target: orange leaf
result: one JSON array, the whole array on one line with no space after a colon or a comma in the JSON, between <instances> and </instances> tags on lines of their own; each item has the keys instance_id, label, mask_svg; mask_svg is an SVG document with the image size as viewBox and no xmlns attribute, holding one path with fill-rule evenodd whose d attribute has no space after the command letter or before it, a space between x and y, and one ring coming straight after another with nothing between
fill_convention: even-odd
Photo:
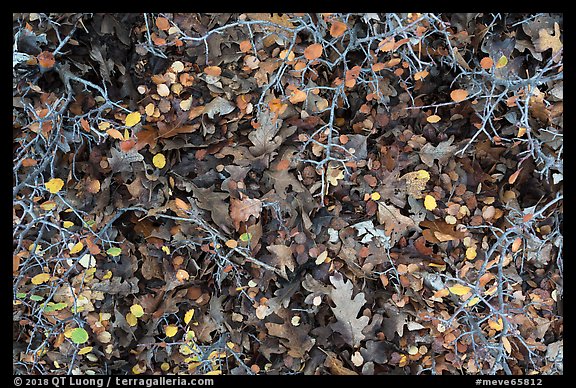
<instances>
[{"instance_id":1,"label":"orange leaf","mask_svg":"<svg viewBox=\"0 0 576 388\"><path fill-rule=\"evenodd\" d=\"M385 68L386 68L386 64L382 63L376 63L372 65L372 70L375 72L382 70Z\"/></svg>"},{"instance_id":2,"label":"orange leaf","mask_svg":"<svg viewBox=\"0 0 576 388\"><path fill-rule=\"evenodd\" d=\"M493 65L494 64L492 59L489 57L484 57L480 62L481 67L486 70L490 69Z\"/></svg>"},{"instance_id":3,"label":"orange leaf","mask_svg":"<svg viewBox=\"0 0 576 388\"><path fill-rule=\"evenodd\" d=\"M183 200L179 198L175 198L175 203L178 208L184 210L188 210L192 207L190 205Z\"/></svg>"},{"instance_id":4,"label":"orange leaf","mask_svg":"<svg viewBox=\"0 0 576 388\"><path fill-rule=\"evenodd\" d=\"M426 78L429 74L429 72L425 70L421 71L420 71L414 74L414 80L420 80Z\"/></svg>"},{"instance_id":5,"label":"orange leaf","mask_svg":"<svg viewBox=\"0 0 576 388\"><path fill-rule=\"evenodd\" d=\"M240 51L243 53L245 53L251 50L252 46L249 40L245 40L241 42L240 43Z\"/></svg>"},{"instance_id":6,"label":"orange leaf","mask_svg":"<svg viewBox=\"0 0 576 388\"><path fill-rule=\"evenodd\" d=\"M510 184L514 184L514 183L517 179L523 167L521 167L514 173L509 177L508 182Z\"/></svg>"},{"instance_id":7,"label":"orange leaf","mask_svg":"<svg viewBox=\"0 0 576 388\"><path fill-rule=\"evenodd\" d=\"M344 34L344 33L347 29L347 24L344 23L340 21L333 21L330 30L330 35L335 38L339 37Z\"/></svg>"},{"instance_id":8,"label":"orange leaf","mask_svg":"<svg viewBox=\"0 0 576 388\"><path fill-rule=\"evenodd\" d=\"M124 140L124 138L122 134L116 129L108 129L106 132L109 136L117 140Z\"/></svg>"},{"instance_id":9,"label":"orange leaf","mask_svg":"<svg viewBox=\"0 0 576 388\"><path fill-rule=\"evenodd\" d=\"M514 253L518 251L519 250L522 243L522 239L519 237L517 237L514 241L512 245L512 252Z\"/></svg>"},{"instance_id":10,"label":"orange leaf","mask_svg":"<svg viewBox=\"0 0 576 388\"><path fill-rule=\"evenodd\" d=\"M170 24L167 18L161 17L157 17L155 22L157 27L161 30L167 30L170 28Z\"/></svg>"},{"instance_id":11,"label":"orange leaf","mask_svg":"<svg viewBox=\"0 0 576 388\"><path fill-rule=\"evenodd\" d=\"M221 75L222 71L220 67L216 66L209 66L204 69L204 73L211 76L215 76L216 77Z\"/></svg>"},{"instance_id":12,"label":"orange leaf","mask_svg":"<svg viewBox=\"0 0 576 388\"><path fill-rule=\"evenodd\" d=\"M524 215L522 220L523 222L527 222L531 220L533 218L534 214L533 213L529 213L525 215Z\"/></svg>"},{"instance_id":13,"label":"orange leaf","mask_svg":"<svg viewBox=\"0 0 576 388\"><path fill-rule=\"evenodd\" d=\"M278 171L286 170L288 169L290 165L290 161L287 159L283 159L277 164L276 169Z\"/></svg>"},{"instance_id":14,"label":"orange leaf","mask_svg":"<svg viewBox=\"0 0 576 388\"><path fill-rule=\"evenodd\" d=\"M460 89L455 89L457 90L453 90L450 94L450 96L454 102L460 102L466 99L468 95L468 93L466 90Z\"/></svg>"},{"instance_id":15,"label":"orange leaf","mask_svg":"<svg viewBox=\"0 0 576 388\"><path fill-rule=\"evenodd\" d=\"M395 42L396 44L394 37L388 37L379 43L378 47L380 51L387 52L394 50L395 46Z\"/></svg>"},{"instance_id":16,"label":"orange leaf","mask_svg":"<svg viewBox=\"0 0 576 388\"><path fill-rule=\"evenodd\" d=\"M230 239L231 240L227 240L225 243L226 246L232 249L236 248L238 245L238 241L236 240Z\"/></svg>"},{"instance_id":17,"label":"orange leaf","mask_svg":"<svg viewBox=\"0 0 576 388\"><path fill-rule=\"evenodd\" d=\"M426 120L430 123L436 123L440 121L441 119L441 117L437 115L430 115L432 116L428 116Z\"/></svg>"},{"instance_id":18,"label":"orange leaf","mask_svg":"<svg viewBox=\"0 0 576 388\"><path fill-rule=\"evenodd\" d=\"M134 146L136 143L136 141L132 139L128 139L130 140L125 140L120 142L120 149L125 152L127 152L131 150Z\"/></svg>"},{"instance_id":19,"label":"orange leaf","mask_svg":"<svg viewBox=\"0 0 576 388\"><path fill-rule=\"evenodd\" d=\"M292 93L289 99L292 104L294 104L305 101L307 97L307 93L298 89L295 89Z\"/></svg>"},{"instance_id":20,"label":"orange leaf","mask_svg":"<svg viewBox=\"0 0 576 388\"><path fill-rule=\"evenodd\" d=\"M322 55L323 49L322 45L318 43L314 43L306 48L304 51L304 55L306 59L310 60L314 60L318 58Z\"/></svg>"},{"instance_id":21,"label":"orange leaf","mask_svg":"<svg viewBox=\"0 0 576 388\"><path fill-rule=\"evenodd\" d=\"M48 69L53 67L55 63L54 55L50 52L46 51L42 51L37 57L38 62L39 66L43 68Z\"/></svg>"}]
</instances>

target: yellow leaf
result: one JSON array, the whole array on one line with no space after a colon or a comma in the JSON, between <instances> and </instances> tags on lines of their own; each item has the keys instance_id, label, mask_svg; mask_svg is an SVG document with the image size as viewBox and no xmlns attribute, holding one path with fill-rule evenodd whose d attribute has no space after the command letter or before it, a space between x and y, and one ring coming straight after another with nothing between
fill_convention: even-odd
<instances>
[{"instance_id":1,"label":"yellow leaf","mask_svg":"<svg viewBox=\"0 0 576 388\"><path fill-rule=\"evenodd\" d=\"M145 314L144 313L142 306L138 304L135 304L130 307L130 309L131 313L137 318L141 317Z\"/></svg>"},{"instance_id":2,"label":"yellow leaf","mask_svg":"<svg viewBox=\"0 0 576 388\"><path fill-rule=\"evenodd\" d=\"M208 372L207 371L206 375L221 375L222 373L222 371L220 370L213 370Z\"/></svg>"},{"instance_id":3,"label":"yellow leaf","mask_svg":"<svg viewBox=\"0 0 576 388\"><path fill-rule=\"evenodd\" d=\"M176 325L170 324L172 325L167 325L165 328L165 332L166 336L170 338L174 336L178 332L178 328Z\"/></svg>"},{"instance_id":4,"label":"yellow leaf","mask_svg":"<svg viewBox=\"0 0 576 388\"><path fill-rule=\"evenodd\" d=\"M164 155L160 153L157 153L153 158L153 162L154 166L161 169L162 168L166 165L166 159Z\"/></svg>"},{"instance_id":5,"label":"yellow leaf","mask_svg":"<svg viewBox=\"0 0 576 388\"><path fill-rule=\"evenodd\" d=\"M126 320L128 324L132 327L133 327L137 325L137 318L131 312L126 314Z\"/></svg>"},{"instance_id":6,"label":"yellow leaf","mask_svg":"<svg viewBox=\"0 0 576 388\"><path fill-rule=\"evenodd\" d=\"M502 55L498 60L496 64L496 68L501 68L505 67L508 63L508 59L506 56Z\"/></svg>"},{"instance_id":7,"label":"yellow leaf","mask_svg":"<svg viewBox=\"0 0 576 388\"><path fill-rule=\"evenodd\" d=\"M162 371L167 372L170 368L170 364L169 364L165 362L163 362L160 367Z\"/></svg>"},{"instance_id":8,"label":"yellow leaf","mask_svg":"<svg viewBox=\"0 0 576 388\"><path fill-rule=\"evenodd\" d=\"M56 203L53 201L47 201L43 203L40 206L42 209L48 211L53 209L56 207Z\"/></svg>"},{"instance_id":9,"label":"yellow leaf","mask_svg":"<svg viewBox=\"0 0 576 388\"><path fill-rule=\"evenodd\" d=\"M435 209L437 206L437 204L435 198L430 195L426 195L424 202L425 208L430 211Z\"/></svg>"},{"instance_id":10,"label":"yellow leaf","mask_svg":"<svg viewBox=\"0 0 576 388\"><path fill-rule=\"evenodd\" d=\"M373 192L371 195L371 199L375 201L379 200L381 197L380 193L378 192Z\"/></svg>"},{"instance_id":11,"label":"yellow leaf","mask_svg":"<svg viewBox=\"0 0 576 388\"><path fill-rule=\"evenodd\" d=\"M194 309L191 309L187 311L184 317L184 321L186 325L187 324L190 322L194 315Z\"/></svg>"},{"instance_id":12,"label":"yellow leaf","mask_svg":"<svg viewBox=\"0 0 576 388\"><path fill-rule=\"evenodd\" d=\"M489 327L494 330L499 331L501 331L503 328L503 321L501 317L500 318L499 316L498 321L490 320L488 322Z\"/></svg>"},{"instance_id":13,"label":"yellow leaf","mask_svg":"<svg viewBox=\"0 0 576 388\"><path fill-rule=\"evenodd\" d=\"M466 255L467 259L471 260L475 258L477 255L476 249L473 247L469 247L471 248L467 248L466 253Z\"/></svg>"},{"instance_id":14,"label":"yellow leaf","mask_svg":"<svg viewBox=\"0 0 576 388\"><path fill-rule=\"evenodd\" d=\"M44 283L50 279L50 274L46 273L42 273L35 276L31 279L32 284L37 285Z\"/></svg>"},{"instance_id":15,"label":"yellow leaf","mask_svg":"<svg viewBox=\"0 0 576 388\"><path fill-rule=\"evenodd\" d=\"M125 122L126 126L131 127L139 123L141 119L141 114L138 112L132 112L126 116Z\"/></svg>"},{"instance_id":16,"label":"yellow leaf","mask_svg":"<svg viewBox=\"0 0 576 388\"><path fill-rule=\"evenodd\" d=\"M428 116L426 120L430 123L436 123L440 121L441 119L441 117L437 115L430 115L432 116Z\"/></svg>"},{"instance_id":17,"label":"yellow leaf","mask_svg":"<svg viewBox=\"0 0 576 388\"><path fill-rule=\"evenodd\" d=\"M480 300L480 298L478 297L474 297L470 299L467 304L468 307L471 307L477 304Z\"/></svg>"},{"instance_id":18,"label":"yellow leaf","mask_svg":"<svg viewBox=\"0 0 576 388\"><path fill-rule=\"evenodd\" d=\"M87 346L89 347L85 347L81 349L78 353L80 355L86 354L91 352L93 348L92 346Z\"/></svg>"},{"instance_id":19,"label":"yellow leaf","mask_svg":"<svg viewBox=\"0 0 576 388\"><path fill-rule=\"evenodd\" d=\"M422 179L429 180L430 178L430 174L425 170L418 170L417 173L417 178Z\"/></svg>"},{"instance_id":20,"label":"yellow leaf","mask_svg":"<svg viewBox=\"0 0 576 388\"><path fill-rule=\"evenodd\" d=\"M170 248L166 246L162 246L162 251L169 255L171 253Z\"/></svg>"},{"instance_id":21,"label":"yellow leaf","mask_svg":"<svg viewBox=\"0 0 576 388\"><path fill-rule=\"evenodd\" d=\"M63 227L67 229L75 225L74 224L74 223L70 221L64 221L63 223Z\"/></svg>"},{"instance_id":22,"label":"yellow leaf","mask_svg":"<svg viewBox=\"0 0 576 388\"><path fill-rule=\"evenodd\" d=\"M49 180L49 181L45 183L45 187L49 190L50 193L55 194L59 192L63 187L64 186L64 182L62 179L58 178L54 178Z\"/></svg>"},{"instance_id":23,"label":"yellow leaf","mask_svg":"<svg viewBox=\"0 0 576 388\"><path fill-rule=\"evenodd\" d=\"M83 248L84 246L82 242L78 242L71 248L70 249L70 254L74 254L80 252Z\"/></svg>"},{"instance_id":24,"label":"yellow leaf","mask_svg":"<svg viewBox=\"0 0 576 388\"><path fill-rule=\"evenodd\" d=\"M448 288L450 292L454 294L459 296L467 294L471 289L470 287L464 286L460 284L457 284L453 286Z\"/></svg>"}]
</instances>

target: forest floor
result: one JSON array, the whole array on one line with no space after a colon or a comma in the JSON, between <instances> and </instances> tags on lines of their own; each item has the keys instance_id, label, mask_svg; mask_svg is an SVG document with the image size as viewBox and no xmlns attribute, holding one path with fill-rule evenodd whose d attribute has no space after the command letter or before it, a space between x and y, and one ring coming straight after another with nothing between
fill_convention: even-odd
<instances>
[{"instance_id":1,"label":"forest floor","mask_svg":"<svg viewBox=\"0 0 576 388\"><path fill-rule=\"evenodd\" d=\"M13 14L13 369L18 374L563 374L563 17L558 14L272 14L27 14Z\"/></svg>"}]
</instances>

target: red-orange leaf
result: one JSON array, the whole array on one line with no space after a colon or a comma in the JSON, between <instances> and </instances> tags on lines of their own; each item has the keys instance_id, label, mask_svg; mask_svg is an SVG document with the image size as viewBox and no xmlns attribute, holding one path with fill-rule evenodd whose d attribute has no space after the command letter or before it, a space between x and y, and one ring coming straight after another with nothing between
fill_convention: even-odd
<instances>
[{"instance_id":1,"label":"red-orange leaf","mask_svg":"<svg viewBox=\"0 0 576 388\"><path fill-rule=\"evenodd\" d=\"M322 55L323 49L322 45L318 43L314 43L306 48L304 51L304 55L306 59L311 60L317 59L318 58Z\"/></svg>"},{"instance_id":2,"label":"red-orange leaf","mask_svg":"<svg viewBox=\"0 0 576 388\"><path fill-rule=\"evenodd\" d=\"M344 23L340 21L333 21L331 25L330 31L330 35L335 38L339 37L344 34L344 33L347 29L347 25Z\"/></svg>"},{"instance_id":3,"label":"red-orange leaf","mask_svg":"<svg viewBox=\"0 0 576 388\"><path fill-rule=\"evenodd\" d=\"M464 100L468 97L468 93L466 90L462 89L454 89L450 94L450 96L454 102L460 102Z\"/></svg>"},{"instance_id":4,"label":"red-orange leaf","mask_svg":"<svg viewBox=\"0 0 576 388\"><path fill-rule=\"evenodd\" d=\"M156 26L161 30L167 30L170 28L170 24L167 18L162 17L158 17L156 20Z\"/></svg>"}]
</instances>

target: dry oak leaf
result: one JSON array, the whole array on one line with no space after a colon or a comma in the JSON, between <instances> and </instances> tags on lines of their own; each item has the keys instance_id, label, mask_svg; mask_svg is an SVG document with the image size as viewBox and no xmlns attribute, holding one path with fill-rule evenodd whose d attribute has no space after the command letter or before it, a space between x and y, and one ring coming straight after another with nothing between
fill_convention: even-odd
<instances>
[{"instance_id":1,"label":"dry oak leaf","mask_svg":"<svg viewBox=\"0 0 576 388\"><path fill-rule=\"evenodd\" d=\"M346 342L355 348L359 346L361 341L366 337L361 331L368 325L369 318L366 316L357 317L366 301L364 293L359 293L352 299L353 289L352 281L344 281L341 273L336 272L330 277L330 281L334 287L330 294L330 297L336 306L331 308L338 322L330 325L333 330L341 333Z\"/></svg>"},{"instance_id":2,"label":"dry oak leaf","mask_svg":"<svg viewBox=\"0 0 576 388\"><path fill-rule=\"evenodd\" d=\"M426 220L419 223L421 227L430 228L428 229L424 229L422 233L428 242L433 243L446 242L446 241L463 239L466 233L454 230L455 225L451 225L441 220L432 221Z\"/></svg>"},{"instance_id":3,"label":"dry oak leaf","mask_svg":"<svg viewBox=\"0 0 576 388\"><path fill-rule=\"evenodd\" d=\"M207 188L199 188L193 185L192 188L193 194L196 200L197 205L202 209L210 211L212 219L216 225L227 233L230 233L233 223L228 210L228 205L226 201L230 194L227 193L214 191L214 186Z\"/></svg>"},{"instance_id":4,"label":"dry oak leaf","mask_svg":"<svg viewBox=\"0 0 576 388\"><path fill-rule=\"evenodd\" d=\"M392 205L387 205L383 202L378 202L378 209L377 218L380 224L384 225L386 235L390 237L391 241L390 244L393 246L399 241L401 237L405 235L412 230L418 230L417 226L411 218L401 214L399 209Z\"/></svg>"},{"instance_id":5,"label":"dry oak leaf","mask_svg":"<svg viewBox=\"0 0 576 388\"><path fill-rule=\"evenodd\" d=\"M251 215L259 219L262 209L262 202L258 199L245 198L241 200L235 198L231 198L230 205L230 215L233 221L235 227L237 231L240 229L240 222L247 222Z\"/></svg>"},{"instance_id":6,"label":"dry oak leaf","mask_svg":"<svg viewBox=\"0 0 576 388\"><path fill-rule=\"evenodd\" d=\"M542 52L548 49L552 49L552 55L556 63L560 60L560 56L555 55L562 49L563 45L560 39L560 26L556 21L554 24L554 35L549 34L545 28L540 29L538 33L539 37L533 41L534 45L537 52Z\"/></svg>"},{"instance_id":7,"label":"dry oak leaf","mask_svg":"<svg viewBox=\"0 0 576 388\"><path fill-rule=\"evenodd\" d=\"M215 114L225 115L231 112L235 109L235 105L231 102L221 97L216 97L209 103L204 107L203 113L207 114L210 119L213 119Z\"/></svg>"},{"instance_id":8,"label":"dry oak leaf","mask_svg":"<svg viewBox=\"0 0 576 388\"><path fill-rule=\"evenodd\" d=\"M280 136L276 136L282 125L282 120L275 117L276 115L268 110L258 113L258 119L259 127L247 135L249 139L252 142L253 146L249 147L251 154L256 157L268 154L275 150L280 146L282 139Z\"/></svg>"},{"instance_id":9,"label":"dry oak leaf","mask_svg":"<svg viewBox=\"0 0 576 388\"><path fill-rule=\"evenodd\" d=\"M286 268L293 272L295 268L295 262L292 256L292 251L290 247L283 245L271 245L266 248L275 256L272 264L280 270L282 278L288 279Z\"/></svg>"},{"instance_id":10,"label":"dry oak leaf","mask_svg":"<svg viewBox=\"0 0 576 388\"><path fill-rule=\"evenodd\" d=\"M440 165L444 165L451 158L458 148L458 146L451 145L454 140L454 136L451 136L449 139L440 143L435 148L431 143L426 143L421 149L419 153L421 159L423 163L427 165L428 167L432 167L434 160L437 159Z\"/></svg>"},{"instance_id":11,"label":"dry oak leaf","mask_svg":"<svg viewBox=\"0 0 576 388\"><path fill-rule=\"evenodd\" d=\"M281 338L281 342L288 350L288 355L295 358L301 358L315 345L315 339L310 336L310 332L311 326L307 324L302 324L298 326L295 326L291 324L290 312L283 308L277 312L277 315L284 319L284 323L280 324L267 322L265 325L268 330L269 335Z\"/></svg>"}]
</instances>

